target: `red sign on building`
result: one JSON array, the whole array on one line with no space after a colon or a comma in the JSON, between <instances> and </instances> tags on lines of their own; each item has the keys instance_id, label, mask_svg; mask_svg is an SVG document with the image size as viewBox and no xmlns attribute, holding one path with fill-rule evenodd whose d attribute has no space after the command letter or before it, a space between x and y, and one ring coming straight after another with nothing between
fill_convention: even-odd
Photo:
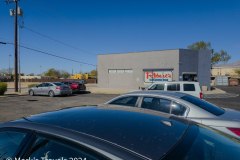
<instances>
[{"instance_id":1,"label":"red sign on building","mask_svg":"<svg viewBox=\"0 0 240 160\"><path fill-rule=\"evenodd\" d=\"M172 71L146 71L145 74L145 82L150 82L165 81L172 81Z\"/></svg>"}]
</instances>

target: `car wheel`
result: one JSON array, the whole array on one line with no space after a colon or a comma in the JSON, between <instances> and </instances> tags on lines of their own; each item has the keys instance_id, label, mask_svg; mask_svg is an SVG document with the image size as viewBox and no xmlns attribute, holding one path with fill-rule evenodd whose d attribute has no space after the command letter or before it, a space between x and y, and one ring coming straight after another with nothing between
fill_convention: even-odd
<instances>
[{"instance_id":1,"label":"car wheel","mask_svg":"<svg viewBox=\"0 0 240 160\"><path fill-rule=\"evenodd\" d=\"M53 91L49 91L48 95L50 96L48 97L54 97L55 95Z\"/></svg>"},{"instance_id":2,"label":"car wheel","mask_svg":"<svg viewBox=\"0 0 240 160\"><path fill-rule=\"evenodd\" d=\"M29 93L30 96L34 96L34 91L32 90L30 90Z\"/></svg>"}]
</instances>

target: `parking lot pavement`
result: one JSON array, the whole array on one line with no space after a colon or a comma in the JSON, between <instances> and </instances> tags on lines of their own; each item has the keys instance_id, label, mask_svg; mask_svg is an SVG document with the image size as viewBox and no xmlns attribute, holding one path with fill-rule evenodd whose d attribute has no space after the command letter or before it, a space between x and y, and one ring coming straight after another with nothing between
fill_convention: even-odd
<instances>
[{"instance_id":1,"label":"parking lot pavement","mask_svg":"<svg viewBox=\"0 0 240 160\"><path fill-rule=\"evenodd\" d=\"M204 98L210 99L211 98L229 98L238 97L239 95L238 94L230 93L225 93L223 94L208 94L204 95Z\"/></svg>"},{"instance_id":2,"label":"parking lot pavement","mask_svg":"<svg viewBox=\"0 0 240 160\"><path fill-rule=\"evenodd\" d=\"M95 105L103 103L118 95L96 94L77 94L72 96L66 97L53 97L53 98L45 96L29 96L27 95L23 96L13 95L0 97L0 122L12 120L26 116L30 115L44 112L49 111L75 106L90 105Z\"/></svg>"},{"instance_id":3,"label":"parking lot pavement","mask_svg":"<svg viewBox=\"0 0 240 160\"><path fill-rule=\"evenodd\" d=\"M208 101L221 107L230 108L238 110L240 110L240 95L239 97L240 91L240 86L220 86L220 87L218 86L219 89L223 90L229 94L234 95L238 95L236 96L228 97L227 98L226 93L224 97L220 98L219 97L220 96L222 95L218 95L218 97L215 97L213 96L215 95L211 95L212 97L206 97L205 99Z\"/></svg>"},{"instance_id":4,"label":"parking lot pavement","mask_svg":"<svg viewBox=\"0 0 240 160\"><path fill-rule=\"evenodd\" d=\"M53 97L53 98L46 96L32 96L24 95L20 96L16 95L12 95L4 96L0 97L0 122L12 120L23 117L24 116L28 116L34 114L65 108L69 107L87 105L95 105L103 103L119 95L116 94L95 94L89 93L91 94L78 94L68 97ZM204 98L208 101L221 107L231 108L233 109L240 110L240 96L236 96L238 97L234 97L228 98L230 97L220 98ZM240 87L225 87L220 89L222 89L231 94L239 93Z\"/></svg>"}]
</instances>

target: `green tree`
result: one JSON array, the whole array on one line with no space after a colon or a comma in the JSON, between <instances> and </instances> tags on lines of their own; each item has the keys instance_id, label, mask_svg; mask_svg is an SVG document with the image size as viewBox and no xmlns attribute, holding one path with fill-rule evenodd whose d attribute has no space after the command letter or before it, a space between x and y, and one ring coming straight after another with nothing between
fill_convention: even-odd
<instances>
[{"instance_id":1,"label":"green tree","mask_svg":"<svg viewBox=\"0 0 240 160\"><path fill-rule=\"evenodd\" d=\"M53 68L49 69L46 73L45 71L44 75L47 76L55 78L60 78L60 72L57 70Z\"/></svg>"},{"instance_id":2,"label":"green tree","mask_svg":"<svg viewBox=\"0 0 240 160\"><path fill-rule=\"evenodd\" d=\"M224 50L220 50L220 52L214 52L214 50L211 46L211 43L210 42L200 41L198 42L196 42L188 46L187 48L190 49L194 50L207 49L212 51L211 54L211 61L212 65L216 64L220 62L227 63L231 58L231 56L227 53L228 52Z\"/></svg>"},{"instance_id":3,"label":"green tree","mask_svg":"<svg viewBox=\"0 0 240 160\"><path fill-rule=\"evenodd\" d=\"M60 76L61 78L65 78L65 79L70 77L70 73L69 73L66 71L62 70L61 72L60 70Z\"/></svg>"},{"instance_id":4,"label":"green tree","mask_svg":"<svg viewBox=\"0 0 240 160\"><path fill-rule=\"evenodd\" d=\"M240 76L240 69L235 69L235 73L239 76Z\"/></svg>"},{"instance_id":5,"label":"green tree","mask_svg":"<svg viewBox=\"0 0 240 160\"><path fill-rule=\"evenodd\" d=\"M211 44L210 42L200 41L198 42L196 42L188 46L187 48L194 50L206 49L211 50L212 49Z\"/></svg>"},{"instance_id":6,"label":"green tree","mask_svg":"<svg viewBox=\"0 0 240 160\"><path fill-rule=\"evenodd\" d=\"M91 76L97 76L97 71L95 70L91 70L93 71L90 71Z\"/></svg>"},{"instance_id":7,"label":"green tree","mask_svg":"<svg viewBox=\"0 0 240 160\"><path fill-rule=\"evenodd\" d=\"M231 56L224 50L220 50L219 54L220 54L221 59L219 60L222 61L223 63L227 63L231 58Z\"/></svg>"}]
</instances>

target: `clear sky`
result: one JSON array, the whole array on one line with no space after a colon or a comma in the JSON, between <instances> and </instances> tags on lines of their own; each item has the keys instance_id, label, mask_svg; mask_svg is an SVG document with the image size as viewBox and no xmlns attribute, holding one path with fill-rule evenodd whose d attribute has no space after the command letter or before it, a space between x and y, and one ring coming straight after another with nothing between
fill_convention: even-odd
<instances>
[{"instance_id":1,"label":"clear sky","mask_svg":"<svg viewBox=\"0 0 240 160\"><path fill-rule=\"evenodd\" d=\"M141 51L185 48L190 44L197 41L203 40L211 43L213 48L217 51L224 48L232 57L230 63L240 59L240 0L20 0L20 6L24 12L24 17L20 19L20 22L24 21L25 28L20 29L20 43L25 46L58 55L64 57L92 64L97 64L97 54L116 53ZM58 69L76 73L80 71L85 72L96 68L95 67L63 60L38 53L21 48L20 52L21 56L21 72L27 73L40 73L52 67ZM13 8L14 4L6 4L4 0L0 0L0 41L14 42L14 18L9 16L9 9ZM14 49L12 45L0 45L0 69L9 67L9 54L14 55ZM43 37L30 31L29 29L33 30L65 43L64 45ZM13 64L13 56L10 59L12 68Z\"/></svg>"}]
</instances>

